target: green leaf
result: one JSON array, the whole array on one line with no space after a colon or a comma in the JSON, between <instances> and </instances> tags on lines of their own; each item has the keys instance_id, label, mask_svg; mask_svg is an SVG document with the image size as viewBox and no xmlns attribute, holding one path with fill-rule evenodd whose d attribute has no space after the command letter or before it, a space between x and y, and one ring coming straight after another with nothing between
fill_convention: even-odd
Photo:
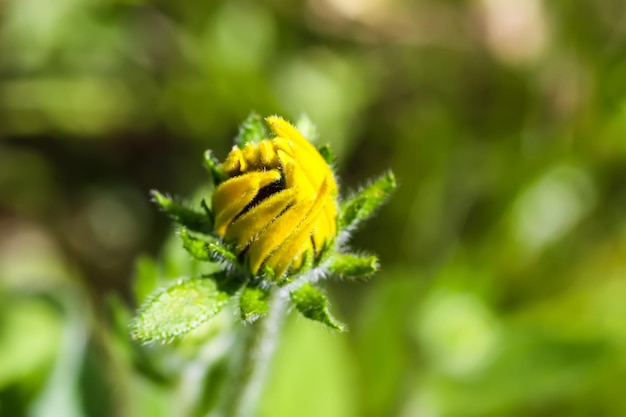
<instances>
[{"instance_id":1,"label":"green leaf","mask_svg":"<svg viewBox=\"0 0 626 417\"><path fill-rule=\"evenodd\" d=\"M359 277L370 275L376 272L379 268L377 256L371 256L363 257L351 254L340 254L338 253L333 255L329 261L328 268L329 271L344 278Z\"/></svg>"},{"instance_id":2,"label":"green leaf","mask_svg":"<svg viewBox=\"0 0 626 417\"><path fill-rule=\"evenodd\" d=\"M267 313L268 309L267 293L259 288L253 288L247 287L241 292L239 301L240 311L242 320L251 323Z\"/></svg>"},{"instance_id":3,"label":"green leaf","mask_svg":"<svg viewBox=\"0 0 626 417\"><path fill-rule=\"evenodd\" d=\"M340 222L343 227L349 227L366 218L378 207L383 203L390 194L396 187L396 181L392 171L388 173L355 195L344 202L341 206L341 213Z\"/></svg>"},{"instance_id":4,"label":"green leaf","mask_svg":"<svg viewBox=\"0 0 626 417\"><path fill-rule=\"evenodd\" d=\"M161 207L161 209L167 213L171 219L193 231L207 234L211 232L213 228L210 213L207 212L206 204L204 205L205 209L204 213L196 211L175 202L170 198L167 197L156 190L152 190L151 194L155 203Z\"/></svg>"},{"instance_id":5,"label":"green leaf","mask_svg":"<svg viewBox=\"0 0 626 417\"><path fill-rule=\"evenodd\" d=\"M230 295L218 289L217 283L212 278L195 278L186 280L180 280L168 289L158 292L147 301L141 309L134 321L131 336L142 343L158 342L166 342L175 337L188 333L216 315L228 300Z\"/></svg>"},{"instance_id":6,"label":"green leaf","mask_svg":"<svg viewBox=\"0 0 626 417\"><path fill-rule=\"evenodd\" d=\"M249 143L258 143L263 140L268 138L269 133L267 126L262 118L257 113L251 113L245 121L240 125L238 135L235 141L238 147L242 148Z\"/></svg>"},{"instance_id":7,"label":"green leaf","mask_svg":"<svg viewBox=\"0 0 626 417\"><path fill-rule=\"evenodd\" d=\"M325 295L308 282L290 293L290 297L299 312L304 316L308 318L322 323L333 329L344 331L346 326L337 321L332 316L329 312L328 305L328 301Z\"/></svg>"}]
</instances>

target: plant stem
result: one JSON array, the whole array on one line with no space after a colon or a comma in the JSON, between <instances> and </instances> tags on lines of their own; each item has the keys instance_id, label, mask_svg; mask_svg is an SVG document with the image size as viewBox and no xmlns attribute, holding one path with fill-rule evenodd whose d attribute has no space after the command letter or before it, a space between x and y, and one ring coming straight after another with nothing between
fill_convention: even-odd
<instances>
[{"instance_id":1,"label":"plant stem","mask_svg":"<svg viewBox=\"0 0 626 417\"><path fill-rule=\"evenodd\" d=\"M270 365L278 340L280 331L287 309L288 293L281 289L273 289L269 297L269 311L267 315L256 322L243 328L240 337L236 340L235 350L230 367L230 376L223 389L222 399L217 416L222 417L251 417L255 415L258 404Z\"/></svg>"}]
</instances>

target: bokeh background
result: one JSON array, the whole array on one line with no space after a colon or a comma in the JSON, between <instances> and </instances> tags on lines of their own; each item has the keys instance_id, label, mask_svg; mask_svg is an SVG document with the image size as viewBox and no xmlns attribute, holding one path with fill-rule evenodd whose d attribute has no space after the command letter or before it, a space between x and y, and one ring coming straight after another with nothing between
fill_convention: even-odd
<instances>
[{"instance_id":1,"label":"bokeh background","mask_svg":"<svg viewBox=\"0 0 626 417\"><path fill-rule=\"evenodd\" d=\"M10 417L201 416L214 400L212 354L197 337L168 347L139 348L127 339L127 322L143 293L135 284L137 274L155 274L162 283L198 269L179 248L170 222L150 203L148 191L154 187L192 201L207 194L208 177L200 162L205 148L225 157L239 124L252 109L263 115L280 114L292 120L305 112L318 124L321 142L333 145L344 193L391 167L401 185L392 200L351 239L353 249L380 254L383 270L367 282L331 282L328 289L335 314L351 328L347 334L336 334L296 316L288 319L259 415L271 417L626 416L626 141L626 3L619 1L476 0L470 1L408 0L205 1L191 0L5 0L0 3L0 415ZM218 316L209 333L231 326L232 313Z\"/></svg>"}]
</instances>

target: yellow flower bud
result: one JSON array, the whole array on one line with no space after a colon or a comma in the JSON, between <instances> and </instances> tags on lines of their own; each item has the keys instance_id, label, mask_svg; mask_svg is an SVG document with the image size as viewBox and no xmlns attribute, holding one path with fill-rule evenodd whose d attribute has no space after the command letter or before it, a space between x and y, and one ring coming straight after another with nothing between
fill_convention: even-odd
<instances>
[{"instance_id":1,"label":"yellow flower bud","mask_svg":"<svg viewBox=\"0 0 626 417\"><path fill-rule=\"evenodd\" d=\"M212 206L215 218L215 230L226 242L235 244L235 252L246 258L251 272L256 275L263 265L271 268L277 278L288 272L294 272L303 266L307 253L314 258L318 257L325 246L332 241L337 232L337 211L336 204L337 186L331 169L316 149L296 128L280 117L268 117L266 121L276 136L259 142L246 144L243 149L234 148L223 163L222 168L229 178L217 186L212 198Z\"/></svg>"}]
</instances>

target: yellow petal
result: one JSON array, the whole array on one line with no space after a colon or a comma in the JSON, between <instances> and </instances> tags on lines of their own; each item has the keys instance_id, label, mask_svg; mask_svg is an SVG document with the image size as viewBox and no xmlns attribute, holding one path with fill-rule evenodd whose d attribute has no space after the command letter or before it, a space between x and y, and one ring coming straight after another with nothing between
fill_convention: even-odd
<instances>
[{"instance_id":1,"label":"yellow petal","mask_svg":"<svg viewBox=\"0 0 626 417\"><path fill-rule=\"evenodd\" d=\"M251 168L257 168L260 164L260 157L257 146L249 142L244 148L242 152L244 160L246 161L247 166L247 170Z\"/></svg>"},{"instance_id":2,"label":"yellow petal","mask_svg":"<svg viewBox=\"0 0 626 417\"><path fill-rule=\"evenodd\" d=\"M293 231L303 219L306 215L310 208L312 201L298 201L290 208L272 223L261 233L257 237L251 244L248 250L248 255L250 262L250 270L256 274L266 257L278 247Z\"/></svg>"},{"instance_id":3,"label":"yellow petal","mask_svg":"<svg viewBox=\"0 0 626 417\"><path fill-rule=\"evenodd\" d=\"M218 234L222 236L226 233L226 229L230 223L254 198L260 189L280 179L280 173L276 170L251 172L229 179L218 186L213 195L212 202L212 206L215 216L215 229Z\"/></svg>"},{"instance_id":4,"label":"yellow petal","mask_svg":"<svg viewBox=\"0 0 626 417\"><path fill-rule=\"evenodd\" d=\"M307 256L307 252L311 254L314 253L312 241L309 238L299 250L300 255L296 256L293 261L289 267L292 272L296 271L302 267L305 260ZM276 275L279 276L281 275Z\"/></svg>"},{"instance_id":5,"label":"yellow petal","mask_svg":"<svg viewBox=\"0 0 626 417\"><path fill-rule=\"evenodd\" d=\"M318 254L323 246L325 242L331 235L325 211L324 210L322 214L318 217L312 231L312 238L315 248L315 253Z\"/></svg>"},{"instance_id":6,"label":"yellow petal","mask_svg":"<svg viewBox=\"0 0 626 417\"><path fill-rule=\"evenodd\" d=\"M291 148L291 153L295 160L303 164L303 168L307 176L316 188L320 186L322 181L326 176L331 171L327 163L321 156L316 148L294 127L290 123L279 117L273 116L266 119L270 127L279 138L283 138L287 140ZM283 142L277 141L278 145ZM281 146L285 152L284 146Z\"/></svg>"},{"instance_id":7,"label":"yellow petal","mask_svg":"<svg viewBox=\"0 0 626 417\"><path fill-rule=\"evenodd\" d=\"M231 241L236 240L237 244L236 251L241 251L252 241L255 236L261 232L283 212L288 205L292 204L296 193L295 189L286 189L270 196L238 218L232 223L226 232L225 241Z\"/></svg>"},{"instance_id":8,"label":"yellow petal","mask_svg":"<svg viewBox=\"0 0 626 417\"><path fill-rule=\"evenodd\" d=\"M267 260L267 265L274 269L277 277L280 277L289 267L289 266L296 256L302 256L304 251L304 246L310 243L312 229L323 210L324 205L330 195L329 179L327 177L323 182L317 197L302 220L288 237L283 240L278 249L271 254Z\"/></svg>"},{"instance_id":9,"label":"yellow petal","mask_svg":"<svg viewBox=\"0 0 626 417\"><path fill-rule=\"evenodd\" d=\"M268 140L264 140L259 143L259 149L261 164L265 167L277 168L279 166L279 162L278 157L274 148L272 141Z\"/></svg>"},{"instance_id":10,"label":"yellow petal","mask_svg":"<svg viewBox=\"0 0 626 417\"><path fill-rule=\"evenodd\" d=\"M222 168L224 172L231 176L235 175L238 173L242 172L242 164L246 165L243 161L243 155L240 149L235 146L228 155L226 159L222 164Z\"/></svg>"},{"instance_id":11,"label":"yellow petal","mask_svg":"<svg viewBox=\"0 0 626 417\"><path fill-rule=\"evenodd\" d=\"M312 199L315 198L317 191L305 175L299 164L290 156L282 150L278 150L278 156L283 167L285 177L286 187L298 190L298 200Z\"/></svg>"},{"instance_id":12,"label":"yellow petal","mask_svg":"<svg viewBox=\"0 0 626 417\"><path fill-rule=\"evenodd\" d=\"M297 146L307 153L310 158L316 155L321 158L321 156L315 147L293 126L288 122L282 118L277 116L271 116L266 119L271 129L277 136L285 138L293 145Z\"/></svg>"}]
</instances>

